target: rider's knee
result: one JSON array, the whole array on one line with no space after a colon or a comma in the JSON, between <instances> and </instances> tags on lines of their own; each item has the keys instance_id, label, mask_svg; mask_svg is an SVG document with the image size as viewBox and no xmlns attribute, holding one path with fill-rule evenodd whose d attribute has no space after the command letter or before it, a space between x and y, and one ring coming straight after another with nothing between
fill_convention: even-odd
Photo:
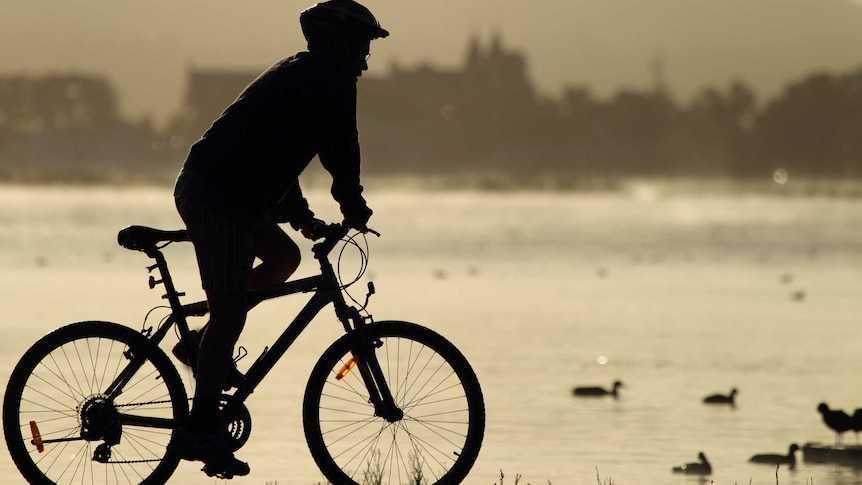
<instances>
[{"instance_id":1,"label":"rider's knee","mask_svg":"<svg viewBox=\"0 0 862 485\"><path fill-rule=\"evenodd\" d=\"M300 250L297 244L289 237L280 230L271 234L258 243L256 250L256 255L260 262L258 270L266 281L260 281L257 283L272 285L284 282L296 271L301 261Z\"/></svg>"},{"instance_id":2,"label":"rider's knee","mask_svg":"<svg viewBox=\"0 0 862 485\"><path fill-rule=\"evenodd\" d=\"M301 261L300 249L292 240L288 239L285 241L281 241L277 250L273 251L269 251L264 255L259 255L261 271L267 275L268 284L279 284L287 280L297 269Z\"/></svg>"},{"instance_id":3,"label":"rider's knee","mask_svg":"<svg viewBox=\"0 0 862 485\"><path fill-rule=\"evenodd\" d=\"M261 260L261 266L267 267L267 273L271 275L274 284L280 283L286 281L297 269L301 260L298 248L295 253L285 252L279 257L266 260Z\"/></svg>"}]
</instances>

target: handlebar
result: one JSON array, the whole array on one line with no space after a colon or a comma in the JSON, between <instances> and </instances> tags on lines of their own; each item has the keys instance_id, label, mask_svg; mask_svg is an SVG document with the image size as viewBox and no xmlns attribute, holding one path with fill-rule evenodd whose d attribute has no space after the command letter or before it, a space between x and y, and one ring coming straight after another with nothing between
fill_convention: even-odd
<instances>
[{"instance_id":1,"label":"handlebar","mask_svg":"<svg viewBox=\"0 0 862 485\"><path fill-rule=\"evenodd\" d=\"M357 228L350 227L344 223L331 223L326 225L321 231L323 234L323 240L312 247L312 250L316 258L326 255L331 252L338 243L349 233L351 229L355 229L361 233L370 233L380 238L380 233L367 227Z\"/></svg>"}]
</instances>

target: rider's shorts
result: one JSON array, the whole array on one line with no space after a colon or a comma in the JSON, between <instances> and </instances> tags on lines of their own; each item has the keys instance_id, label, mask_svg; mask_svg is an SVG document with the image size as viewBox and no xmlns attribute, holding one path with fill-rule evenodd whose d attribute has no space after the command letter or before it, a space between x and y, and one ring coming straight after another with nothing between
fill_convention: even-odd
<instances>
[{"instance_id":1,"label":"rider's shorts","mask_svg":"<svg viewBox=\"0 0 862 485\"><path fill-rule=\"evenodd\" d=\"M243 292L247 290L252 266L255 258L253 230L230 217L215 211L204 202L176 197L177 208L186 225L187 230L195 250L203 288L208 292Z\"/></svg>"},{"instance_id":2,"label":"rider's shorts","mask_svg":"<svg viewBox=\"0 0 862 485\"><path fill-rule=\"evenodd\" d=\"M208 292L243 292L248 289L249 279L256 252L256 244L264 244L268 241L290 239L274 221L266 219L251 225L248 219L239 218L231 211L217 203L195 197L195 191L179 189L174 195L178 211L184 222L190 239L194 246L203 288Z\"/></svg>"}]
</instances>

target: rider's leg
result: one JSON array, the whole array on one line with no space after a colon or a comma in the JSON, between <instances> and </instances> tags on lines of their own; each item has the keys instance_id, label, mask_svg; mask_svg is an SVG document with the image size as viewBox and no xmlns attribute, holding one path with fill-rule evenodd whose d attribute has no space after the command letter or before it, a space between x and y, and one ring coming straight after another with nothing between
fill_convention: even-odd
<instances>
[{"instance_id":1,"label":"rider's leg","mask_svg":"<svg viewBox=\"0 0 862 485\"><path fill-rule=\"evenodd\" d=\"M218 410L221 388L232 368L232 350L244 325L246 312L246 292L254 257L254 236L250 226L212 208L211 204L193 199L187 199L182 193L177 196L177 207L186 225L190 239L194 245L203 287L206 293L210 312L210 324L202 339L198 360L195 395L189 425L176 430L178 442L182 442L187 454L182 456L187 459L203 460L210 471L224 475L246 475L249 471L248 465L235 458L227 443L226 429L218 422Z\"/></svg>"},{"instance_id":2,"label":"rider's leg","mask_svg":"<svg viewBox=\"0 0 862 485\"><path fill-rule=\"evenodd\" d=\"M299 265L301 257L299 247L276 223L264 222L256 229L254 235L254 244L255 256L260 260L259 264L252 269L249 279L249 289L255 289L276 285L285 282L295 272ZM200 331L204 333L210 324L206 324ZM253 308L256 304L247 306L248 311Z\"/></svg>"},{"instance_id":3,"label":"rider's leg","mask_svg":"<svg viewBox=\"0 0 862 485\"><path fill-rule=\"evenodd\" d=\"M296 243L275 223L271 221L267 221L260 224L256 229L254 234L255 242L255 256L261 261L252 271L249 281L249 287L253 289L276 285L285 282L298 268L300 261L300 251Z\"/></svg>"},{"instance_id":4,"label":"rider's leg","mask_svg":"<svg viewBox=\"0 0 862 485\"><path fill-rule=\"evenodd\" d=\"M242 329L246 311L245 292L218 292L206 291L211 312L207 330L203 335L198 356L195 393L190 417L188 425L178 429L175 437L181 458L202 461L206 464L202 470L209 476L219 476L225 478L246 475L251 471L248 464L236 458L231 450L225 426L219 419L219 408L221 391L225 378L232 369L233 363L231 358L233 347Z\"/></svg>"},{"instance_id":5,"label":"rider's leg","mask_svg":"<svg viewBox=\"0 0 862 485\"><path fill-rule=\"evenodd\" d=\"M212 426L218 416L219 400L226 377L233 370L232 353L244 325L246 314L246 292L223 292L207 291L207 297L210 308L210 318L201 341L197 365L196 386L191 416L190 427L197 429L205 429Z\"/></svg>"}]
</instances>

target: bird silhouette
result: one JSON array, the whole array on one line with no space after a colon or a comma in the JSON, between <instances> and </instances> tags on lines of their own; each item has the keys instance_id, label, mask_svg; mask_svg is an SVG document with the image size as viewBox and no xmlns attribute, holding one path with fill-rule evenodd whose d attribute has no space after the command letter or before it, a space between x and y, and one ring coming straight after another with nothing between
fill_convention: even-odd
<instances>
[{"instance_id":1,"label":"bird silhouette","mask_svg":"<svg viewBox=\"0 0 862 485\"><path fill-rule=\"evenodd\" d=\"M705 455L703 452L699 452L698 456L701 462L694 462L672 468L672 472L694 475L708 475L712 473L712 468Z\"/></svg>"},{"instance_id":2,"label":"bird silhouette","mask_svg":"<svg viewBox=\"0 0 862 485\"><path fill-rule=\"evenodd\" d=\"M615 380L610 390L598 386L580 387L574 388L572 392L575 396L588 397L593 397L612 396L617 399L618 395L618 388L624 387L621 381Z\"/></svg>"},{"instance_id":3,"label":"bird silhouette","mask_svg":"<svg viewBox=\"0 0 862 485\"><path fill-rule=\"evenodd\" d=\"M848 414L841 410L831 410L826 403L820 403L816 409L821 413L824 423L831 429L836 432L836 444L841 444L843 433L851 429L852 425L851 417Z\"/></svg>"},{"instance_id":4,"label":"bird silhouette","mask_svg":"<svg viewBox=\"0 0 862 485\"><path fill-rule=\"evenodd\" d=\"M787 455L775 454L756 454L750 458L749 462L773 465L777 465L784 464L789 465L790 468L794 468L796 464L796 453L799 449L799 447L795 442L789 446L789 449Z\"/></svg>"},{"instance_id":5,"label":"bird silhouette","mask_svg":"<svg viewBox=\"0 0 862 485\"><path fill-rule=\"evenodd\" d=\"M856 436L856 444L859 445L859 432L862 431L862 408L857 408L854 413L851 417L851 428L854 432Z\"/></svg>"},{"instance_id":6,"label":"bird silhouette","mask_svg":"<svg viewBox=\"0 0 862 485\"><path fill-rule=\"evenodd\" d=\"M736 388L732 388L729 395L717 394L709 395L703 399L703 403L710 404L728 404L735 407L735 397L738 392Z\"/></svg>"}]
</instances>

